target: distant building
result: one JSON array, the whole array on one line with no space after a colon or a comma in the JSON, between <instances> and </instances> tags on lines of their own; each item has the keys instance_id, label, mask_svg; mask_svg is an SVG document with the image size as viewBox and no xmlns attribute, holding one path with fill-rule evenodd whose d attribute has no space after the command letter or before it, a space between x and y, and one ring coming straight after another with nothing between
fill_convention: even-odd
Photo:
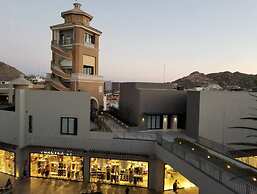
<instances>
[{"instance_id":1,"label":"distant building","mask_svg":"<svg viewBox=\"0 0 257 194\"><path fill-rule=\"evenodd\" d=\"M105 94L113 93L112 92L112 81L105 81L104 84L104 90Z\"/></svg>"},{"instance_id":2,"label":"distant building","mask_svg":"<svg viewBox=\"0 0 257 194\"><path fill-rule=\"evenodd\" d=\"M112 93L115 94L119 94L120 92L120 84L122 83L118 82L112 82Z\"/></svg>"},{"instance_id":3,"label":"distant building","mask_svg":"<svg viewBox=\"0 0 257 194\"><path fill-rule=\"evenodd\" d=\"M126 122L132 126L135 126L141 129L179 129L177 128L184 129L185 127L186 111L186 92L182 91L174 90L171 85L159 83L122 83L120 90L120 96L119 109L121 118Z\"/></svg>"}]
</instances>

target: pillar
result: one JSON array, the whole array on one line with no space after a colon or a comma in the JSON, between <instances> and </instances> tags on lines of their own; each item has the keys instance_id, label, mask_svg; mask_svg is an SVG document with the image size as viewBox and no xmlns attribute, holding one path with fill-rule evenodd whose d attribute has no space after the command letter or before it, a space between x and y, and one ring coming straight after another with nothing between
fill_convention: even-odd
<instances>
[{"instance_id":1,"label":"pillar","mask_svg":"<svg viewBox=\"0 0 257 194\"><path fill-rule=\"evenodd\" d=\"M20 179L24 178L24 176L29 176L29 172L28 169L29 171L28 164L29 166L28 161L29 163L28 157L26 153L23 149L17 148L16 153L15 151L16 172L16 177Z\"/></svg>"},{"instance_id":2,"label":"pillar","mask_svg":"<svg viewBox=\"0 0 257 194\"><path fill-rule=\"evenodd\" d=\"M159 160L155 159L149 162L149 188L150 190L154 190L156 192L163 192L164 188L164 170L165 170L164 166L164 162L163 162Z\"/></svg>"},{"instance_id":3,"label":"pillar","mask_svg":"<svg viewBox=\"0 0 257 194\"><path fill-rule=\"evenodd\" d=\"M85 157L84 155L84 181L85 183L89 183L90 181L90 158L87 154Z\"/></svg>"}]
</instances>

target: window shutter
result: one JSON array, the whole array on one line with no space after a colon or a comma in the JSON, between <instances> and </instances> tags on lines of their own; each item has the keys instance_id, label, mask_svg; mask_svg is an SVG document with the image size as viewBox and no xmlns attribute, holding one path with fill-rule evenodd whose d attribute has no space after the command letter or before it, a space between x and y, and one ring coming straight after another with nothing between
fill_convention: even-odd
<instances>
[{"instance_id":1,"label":"window shutter","mask_svg":"<svg viewBox=\"0 0 257 194\"><path fill-rule=\"evenodd\" d=\"M91 36L91 40L92 44L95 44L95 36L93 36L95 35Z\"/></svg>"},{"instance_id":2,"label":"window shutter","mask_svg":"<svg viewBox=\"0 0 257 194\"><path fill-rule=\"evenodd\" d=\"M74 134L77 135L78 127L78 122L76 117L74 120Z\"/></svg>"}]
</instances>

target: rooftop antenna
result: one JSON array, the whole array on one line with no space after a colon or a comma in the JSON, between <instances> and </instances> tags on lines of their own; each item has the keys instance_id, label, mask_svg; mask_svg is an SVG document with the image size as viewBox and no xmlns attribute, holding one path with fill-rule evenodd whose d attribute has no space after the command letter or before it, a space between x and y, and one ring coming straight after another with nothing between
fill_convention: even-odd
<instances>
[{"instance_id":1,"label":"rooftop antenna","mask_svg":"<svg viewBox=\"0 0 257 194\"><path fill-rule=\"evenodd\" d=\"M166 83L166 64L164 64L163 69L163 82Z\"/></svg>"}]
</instances>

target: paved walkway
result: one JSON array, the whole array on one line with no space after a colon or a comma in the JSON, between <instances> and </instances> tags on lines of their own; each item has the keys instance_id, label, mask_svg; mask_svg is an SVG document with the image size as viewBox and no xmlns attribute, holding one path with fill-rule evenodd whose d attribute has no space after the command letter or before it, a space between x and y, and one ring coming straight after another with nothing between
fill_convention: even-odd
<instances>
[{"instance_id":1,"label":"paved walkway","mask_svg":"<svg viewBox=\"0 0 257 194\"><path fill-rule=\"evenodd\" d=\"M19 181L15 181L12 177L12 181L14 184L14 189L13 194L80 194L87 191L92 190L96 191L97 187L96 184L87 184L80 182L70 182L59 180L49 179L33 178L29 178ZM105 194L125 194L125 191L126 187L122 186L118 186L106 185L104 184L100 186L101 191ZM175 193L171 191L167 191L163 193L159 193L153 192L143 188L132 188L131 186L130 190L130 194L173 194ZM4 185L6 182L9 176L8 176L4 174L0 174L0 186ZM192 191L185 191L181 190L180 189L179 194L199 194Z\"/></svg>"}]
</instances>

